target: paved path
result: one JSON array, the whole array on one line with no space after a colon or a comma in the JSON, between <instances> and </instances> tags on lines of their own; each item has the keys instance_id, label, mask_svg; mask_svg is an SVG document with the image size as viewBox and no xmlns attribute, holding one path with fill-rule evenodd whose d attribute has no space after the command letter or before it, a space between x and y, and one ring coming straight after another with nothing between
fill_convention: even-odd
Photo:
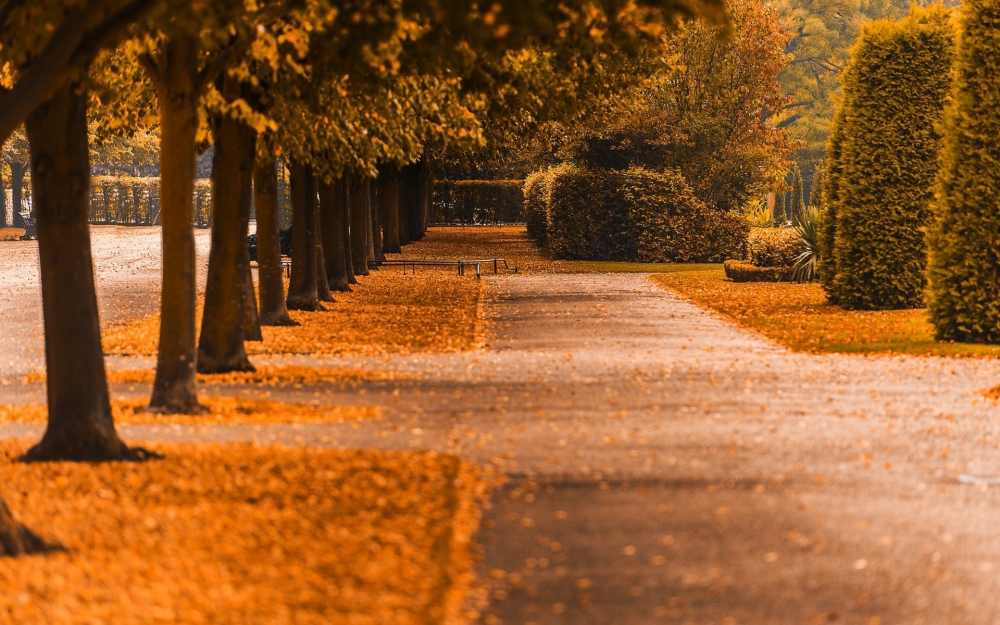
<instances>
[{"instance_id":1,"label":"paved path","mask_svg":"<svg viewBox=\"0 0 1000 625\"><path fill-rule=\"evenodd\" d=\"M420 373L419 380L353 381L274 393L282 398L385 406L386 416L378 421L333 426L200 428L122 427L129 439L252 440L331 446L452 451L504 471L510 479L494 498L483 531L484 573L492 571L493 600L482 622L557 624L622 623L992 623L1000 621L999 490L958 484L958 473L1000 474L998 408L976 392L1000 382L1000 361L793 355L655 286L645 275L527 275L491 279L492 350L474 354L386 358L375 363L353 359L310 359L313 364L376 366ZM2 435L38 435L38 428L8 428Z\"/></svg>"}]
</instances>

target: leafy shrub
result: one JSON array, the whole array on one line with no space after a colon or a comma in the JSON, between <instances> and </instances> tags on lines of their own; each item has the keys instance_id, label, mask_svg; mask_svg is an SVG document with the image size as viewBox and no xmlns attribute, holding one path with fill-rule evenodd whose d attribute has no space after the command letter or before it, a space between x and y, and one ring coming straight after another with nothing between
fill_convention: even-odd
<instances>
[{"instance_id":1,"label":"leafy shrub","mask_svg":"<svg viewBox=\"0 0 1000 625\"><path fill-rule=\"evenodd\" d=\"M997 156L1000 152L1000 109L997 104L996 78L1000 70L1000 42L996 25L1000 22L1000 3L995 0L966 0L963 4L950 103L945 115L941 166L937 177L935 213L937 218L929 234L929 288L927 292L929 315L938 339L975 342L1000 342L1000 250L997 246L997 225L1000 221L1000 171L997 167Z\"/></svg>"},{"instance_id":2,"label":"leafy shrub","mask_svg":"<svg viewBox=\"0 0 1000 625\"><path fill-rule=\"evenodd\" d=\"M747 262L758 267L789 267L793 266L797 258L804 250L804 245L800 236L794 228L751 228L747 243Z\"/></svg>"},{"instance_id":3,"label":"leafy shrub","mask_svg":"<svg viewBox=\"0 0 1000 625\"><path fill-rule=\"evenodd\" d=\"M819 236L822 225L822 215L820 209L814 206L808 206L804 210L794 230L802 243L803 251L797 256L793 265L795 281L811 281L816 279L817 273L819 242Z\"/></svg>"},{"instance_id":4,"label":"leafy shrub","mask_svg":"<svg viewBox=\"0 0 1000 625\"><path fill-rule=\"evenodd\" d=\"M839 121L842 133L837 158L840 178L836 199L830 204L836 220L832 251L836 259L835 275L829 285L839 305L852 309L893 309L922 307L927 259L924 234L931 221L931 206L940 140L937 130L948 91L954 36L950 13L940 4L927 9L913 8L909 17L899 21L882 20L866 25L853 49L849 65L843 76L844 115Z\"/></svg>"},{"instance_id":5,"label":"leafy shrub","mask_svg":"<svg viewBox=\"0 0 1000 625\"><path fill-rule=\"evenodd\" d=\"M626 171L590 170L572 166L564 166L551 171L549 183L549 248L557 257L650 262L717 262L742 254L750 226L742 217L710 209L696 198L680 174L674 171L656 172L640 168L632 168Z\"/></svg>"},{"instance_id":6,"label":"leafy shrub","mask_svg":"<svg viewBox=\"0 0 1000 625\"><path fill-rule=\"evenodd\" d=\"M772 226L773 218L765 200L761 198L750 200L741 210L741 214L749 223L751 228L756 227L760 228Z\"/></svg>"},{"instance_id":7,"label":"leafy shrub","mask_svg":"<svg viewBox=\"0 0 1000 625\"><path fill-rule=\"evenodd\" d=\"M435 218L438 223L455 223L478 224L511 223L520 221L524 203L523 182L519 180L441 180L434 183L434 202Z\"/></svg>"},{"instance_id":8,"label":"leafy shrub","mask_svg":"<svg viewBox=\"0 0 1000 625\"><path fill-rule=\"evenodd\" d=\"M548 193L549 171L541 170L531 174L526 178L523 189L524 200L523 209L523 218L526 224L528 235L544 247L547 241L548 203Z\"/></svg>"},{"instance_id":9,"label":"leafy shrub","mask_svg":"<svg viewBox=\"0 0 1000 625\"><path fill-rule=\"evenodd\" d=\"M724 270L727 277L734 282L786 282L792 280L794 271L791 267L759 267L746 262L734 260L727 260L724 264Z\"/></svg>"}]
</instances>

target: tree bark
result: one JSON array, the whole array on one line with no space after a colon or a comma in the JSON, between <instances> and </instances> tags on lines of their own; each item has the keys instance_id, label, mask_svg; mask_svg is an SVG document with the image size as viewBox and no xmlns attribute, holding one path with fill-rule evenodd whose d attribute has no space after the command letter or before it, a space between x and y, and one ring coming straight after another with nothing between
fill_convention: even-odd
<instances>
[{"instance_id":1,"label":"tree bark","mask_svg":"<svg viewBox=\"0 0 1000 625\"><path fill-rule=\"evenodd\" d=\"M408 166L401 169L397 175L397 188L398 200L396 204L398 229L398 239L401 247L410 243L409 228L410 201L409 174Z\"/></svg>"},{"instance_id":2,"label":"tree bark","mask_svg":"<svg viewBox=\"0 0 1000 625\"><path fill-rule=\"evenodd\" d=\"M422 189L420 183L420 179L422 175L422 161L404 167L406 184L408 237L411 242L421 240L423 233L423 227L424 219L421 212L423 199L421 195Z\"/></svg>"},{"instance_id":3,"label":"tree bark","mask_svg":"<svg viewBox=\"0 0 1000 625\"><path fill-rule=\"evenodd\" d=\"M344 181L344 187L346 191L345 199L341 213L342 237L342 242L344 253L344 261L345 269L349 284L357 284L353 266L353 258L351 248L351 205L353 201L353 189L350 183L349 176L345 175L341 177Z\"/></svg>"},{"instance_id":4,"label":"tree bark","mask_svg":"<svg viewBox=\"0 0 1000 625\"><path fill-rule=\"evenodd\" d=\"M244 254L243 265L245 269L242 293L243 297L243 308L244 340L258 342L263 341L262 331L259 312L250 263L249 252L246 245L244 245ZM243 236L245 240L249 233L244 232Z\"/></svg>"},{"instance_id":5,"label":"tree bark","mask_svg":"<svg viewBox=\"0 0 1000 625\"><path fill-rule=\"evenodd\" d=\"M251 182L256 150L256 132L228 116L224 116L216 123L212 178L213 220L211 231L211 246L203 317L198 349L198 371L202 373L219 373L254 370L245 350L245 295L249 261L246 246L252 190ZM236 79L226 76L224 80L224 96L229 100L240 96L240 86Z\"/></svg>"},{"instance_id":6,"label":"tree bark","mask_svg":"<svg viewBox=\"0 0 1000 625\"><path fill-rule=\"evenodd\" d=\"M276 160L268 155L257 159L254 174L254 187L257 216L258 284L260 308L260 324L267 326L286 326L297 325L289 316L285 301L279 234Z\"/></svg>"},{"instance_id":7,"label":"tree bark","mask_svg":"<svg viewBox=\"0 0 1000 625\"><path fill-rule=\"evenodd\" d=\"M366 217L367 241L367 246L366 260L370 262L376 260L375 243L376 229L375 215L376 217L376 184L373 178L368 178L369 203Z\"/></svg>"},{"instance_id":8,"label":"tree bark","mask_svg":"<svg viewBox=\"0 0 1000 625\"><path fill-rule=\"evenodd\" d=\"M341 212L343 199L342 194L342 188L344 177L343 176L334 183L320 182L320 218L326 269L329 287L333 291L347 292L351 290L348 280L343 260L343 241Z\"/></svg>"},{"instance_id":9,"label":"tree bark","mask_svg":"<svg viewBox=\"0 0 1000 625\"><path fill-rule=\"evenodd\" d=\"M28 168L27 164L16 162L10 164L12 174L11 178L12 198L12 207L14 212L21 212L23 200L24 176Z\"/></svg>"},{"instance_id":10,"label":"tree bark","mask_svg":"<svg viewBox=\"0 0 1000 625\"><path fill-rule=\"evenodd\" d=\"M317 311L323 309L318 297L316 286L316 249L315 239L317 232L315 201L310 192L311 186L308 179L311 175L309 167L294 160L290 163L290 181L293 218L292 229L292 269L287 304L288 309L295 310Z\"/></svg>"},{"instance_id":11,"label":"tree bark","mask_svg":"<svg viewBox=\"0 0 1000 625\"><path fill-rule=\"evenodd\" d=\"M392 165L388 165L380 174L379 179L381 186L380 191L382 215L383 253L401 253L399 234L399 190L398 169Z\"/></svg>"},{"instance_id":12,"label":"tree bark","mask_svg":"<svg viewBox=\"0 0 1000 625\"><path fill-rule=\"evenodd\" d=\"M48 424L43 439L26 453L25 459L31 461L87 461L138 460L148 457L145 450L130 450L116 433L112 417L102 349L88 219L90 178L86 109L87 93L79 83L69 83L59 89L26 119L35 185L35 206L41 279L47 374Z\"/></svg>"},{"instance_id":13,"label":"tree bark","mask_svg":"<svg viewBox=\"0 0 1000 625\"><path fill-rule=\"evenodd\" d=\"M333 302L334 298L331 292L330 285L326 269L326 263L320 211L321 200L314 200L315 221L318 231L315 237L316 249L316 265L317 293L319 300L327 302ZM318 198L319 188L319 181L316 176L312 176L310 182L310 196L314 198Z\"/></svg>"},{"instance_id":14,"label":"tree bark","mask_svg":"<svg viewBox=\"0 0 1000 625\"><path fill-rule=\"evenodd\" d=\"M377 177L372 180L372 195L373 201L371 205L371 215L372 243L373 259L377 261L386 260L383 252L381 218L380 217L382 210L382 192L381 185Z\"/></svg>"},{"instance_id":15,"label":"tree bark","mask_svg":"<svg viewBox=\"0 0 1000 625\"><path fill-rule=\"evenodd\" d=\"M353 172L348 179L351 186L351 224L350 235L352 262L355 275L368 276L368 248L370 216L371 208L370 183L367 177Z\"/></svg>"},{"instance_id":16,"label":"tree bark","mask_svg":"<svg viewBox=\"0 0 1000 625\"><path fill-rule=\"evenodd\" d=\"M166 41L163 51L162 73L153 79L157 82L161 131L160 156L160 216L162 239L162 280L157 365L149 408L153 411L167 413L200 413L205 411L198 401L196 377L197 357L196 322L196 247L192 223L194 215L193 199L196 174L196 138L198 126L198 98L195 82L198 71L197 41L192 37L179 36Z\"/></svg>"},{"instance_id":17,"label":"tree bark","mask_svg":"<svg viewBox=\"0 0 1000 625\"><path fill-rule=\"evenodd\" d=\"M8 221L7 216L7 205L5 189L2 174L0 174L0 215L2 215L3 223L3 227L8 227L12 225L13 221L13 214L11 217L11 221Z\"/></svg>"}]
</instances>

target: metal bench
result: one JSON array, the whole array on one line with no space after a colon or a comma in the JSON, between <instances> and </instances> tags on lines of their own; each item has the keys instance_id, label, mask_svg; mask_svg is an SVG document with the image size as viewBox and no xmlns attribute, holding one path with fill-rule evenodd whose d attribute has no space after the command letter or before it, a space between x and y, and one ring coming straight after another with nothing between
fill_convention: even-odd
<instances>
[{"instance_id":1,"label":"metal bench","mask_svg":"<svg viewBox=\"0 0 1000 625\"><path fill-rule=\"evenodd\" d=\"M414 274L417 266L455 266L459 276L464 276L466 267L474 267L477 279L481 277L481 265L493 265L494 274L498 273L500 262L506 270L515 273L519 272L517 267L509 265L505 259L499 258L491 259L474 259L448 260L426 259L406 259L375 261L368 261L369 268L376 268L386 266L401 266L405 275L408 266Z\"/></svg>"}]
</instances>

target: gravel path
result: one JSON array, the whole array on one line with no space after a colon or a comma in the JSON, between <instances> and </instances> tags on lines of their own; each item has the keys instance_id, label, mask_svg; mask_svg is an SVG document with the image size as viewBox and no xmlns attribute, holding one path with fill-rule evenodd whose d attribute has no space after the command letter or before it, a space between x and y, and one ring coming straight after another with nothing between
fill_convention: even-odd
<instances>
[{"instance_id":1,"label":"gravel path","mask_svg":"<svg viewBox=\"0 0 1000 625\"><path fill-rule=\"evenodd\" d=\"M993 537L1000 490L959 484L958 474L1000 475L998 408L976 392L1000 382L1000 361L792 354L657 287L646 275L526 275L490 279L491 350L473 354L361 359L298 359L315 365L376 367L418 373L418 380L354 381L272 392L277 398L384 406L386 415L378 421L326 426L190 428L122 427L130 440L248 440L343 447L438 450L462 454L509 476L487 512L483 568L495 593L483 623L865 623L991 623L1000 621L1000 538ZM0 436L38 436L40 428L6 428ZM116 388L119 395L146 391Z\"/></svg>"}]
</instances>

